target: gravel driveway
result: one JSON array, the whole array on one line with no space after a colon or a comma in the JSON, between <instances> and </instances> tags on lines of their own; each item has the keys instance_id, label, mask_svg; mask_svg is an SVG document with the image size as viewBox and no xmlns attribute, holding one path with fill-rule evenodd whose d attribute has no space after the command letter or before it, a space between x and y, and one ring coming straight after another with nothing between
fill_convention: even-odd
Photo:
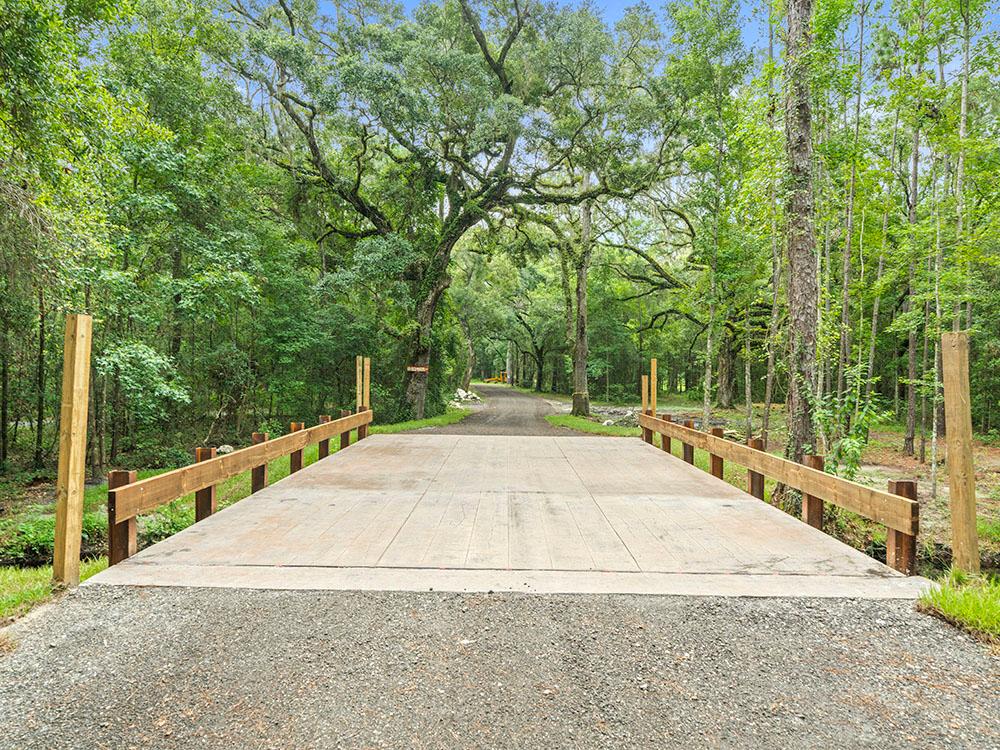
<instances>
[{"instance_id":1,"label":"gravel driveway","mask_svg":"<svg viewBox=\"0 0 1000 750\"><path fill-rule=\"evenodd\" d=\"M932 618L915 613L908 602L606 596L556 596L244 591L195 589L138 589L90 586L16 624L8 633L20 644L0 661L0 745L4 748L636 748L1000 748L1000 661L982 646Z\"/></svg>"},{"instance_id":2,"label":"gravel driveway","mask_svg":"<svg viewBox=\"0 0 1000 750\"><path fill-rule=\"evenodd\" d=\"M583 435L588 433L575 433L553 426L544 417L557 412L545 399L516 391L504 385L476 385L473 390L485 400L485 404L460 422L442 427L430 428L420 431L443 434L512 435L530 436Z\"/></svg>"}]
</instances>

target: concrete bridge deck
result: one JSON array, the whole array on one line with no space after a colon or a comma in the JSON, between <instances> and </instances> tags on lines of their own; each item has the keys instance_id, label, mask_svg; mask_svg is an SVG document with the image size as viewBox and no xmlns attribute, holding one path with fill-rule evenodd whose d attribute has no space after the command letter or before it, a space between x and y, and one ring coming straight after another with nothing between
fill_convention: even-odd
<instances>
[{"instance_id":1,"label":"concrete bridge deck","mask_svg":"<svg viewBox=\"0 0 1000 750\"><path fill-rule=\"evenodd\" d=\"M411 434L376 435L316 463L92 578L87 584L281 589L660 594L882 598L914 598L928 581L901 576L884 565L735 488L637 439Z\"/></svg>"}]
</instances>

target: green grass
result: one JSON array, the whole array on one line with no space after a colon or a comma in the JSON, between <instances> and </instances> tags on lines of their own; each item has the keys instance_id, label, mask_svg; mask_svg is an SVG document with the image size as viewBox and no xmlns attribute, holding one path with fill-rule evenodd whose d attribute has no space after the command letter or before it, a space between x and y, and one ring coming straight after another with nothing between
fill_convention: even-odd
<instances>
[{"instance_id":1,"label":"green grass","mask_svg":"<svg viewBox=\"0 0 1000 750\"><path fill-rule=\"evenodd\" d=\"M42 566L31 568L9 567L0 567L0 625L7 620L21 616L34 606L50 598L55 591L52 579L52 566ZM86 579L106 568L107 560L103 557L98 559L82 561L80 571L81 581Z\"/></svg>"},{"instance_id":2,"label":"green grass","mask_svg":"<svg viewBox=\"0 0 1000 750\"><path fill-rule=\"evenodd\" d=\"M970 576L954 570L930 591L922 596L919 605L922 610L933 614L987 642L1000 645L1000 579L990 576Z\"/></svg>"},{"instance_id":3,"label":"green grass","mask_svg":"<svg viewBox=\"0 0 1000 750\"><path fill-rule=\"evenodd\" d=\"M18 567L0 566L0 622L23 615L32 607L50 598L54 592L51 566L33 567ZM194 495L189 494L161 507L155 513L139 518L140 541L149 544L176 533L194 522ZM389 434L455 423L469 415L469 410L451 408L441 415L425 419L373 427L371 433ZM217 485L217 501L220 509L250 495L250 477L248 472L231 478ZM103 512L107 497L107 484L103 483L86 488L84 503L86 512ZM288 476L290 459L286 456L269 463L268 477L271 484ZM81 580L95 574L106 567L106 558L81 562ZM318 446L314 444L304 449L303 464L308 465L318 460ZM149 470L137 472L140 479L159 474L166 470ZM339 449L339 440L333 439L330 446L331 455ZM44 517L47 513L40 513L35 518ZM352 445L356 438L356 433L352 438Z\"/></svg>"},{"instance_id":4,"label":"green grass","mask_svg":"<svg viewBox=\"0 0 1000 750\"><path fill-rule=\"evenodd\" d=\"M544 419L554 426L566 428L577 431L610 436L626 437L635 437L641 434L640 428L614 425L606 426L599 422L587 418L563 414L547 415Z\"/></svg>"},{"instance_id":5,"label":"green grass","mask_svg":"<svg viewBox=\"0 0 1000 750\"><path fill-rule=\"evenodd\" d=\"M455 408L448 408L444 414L433 417L390 424L374 426L370 431L374 434L392 434L432 427L447 426L461 421L471 413L469 409Z\"/></svg>"},{"instance_id":6,"label":"green grass","mask_svg":"<svg viewBox=\"0 0 1000 750\"><path fill-rule=\"evenodd\" d=\"M981 541L987 541L996 544L1000 544L1000 519L991 519L979 518L977 521L977 531Z\"/></svg>"}]
</instances>

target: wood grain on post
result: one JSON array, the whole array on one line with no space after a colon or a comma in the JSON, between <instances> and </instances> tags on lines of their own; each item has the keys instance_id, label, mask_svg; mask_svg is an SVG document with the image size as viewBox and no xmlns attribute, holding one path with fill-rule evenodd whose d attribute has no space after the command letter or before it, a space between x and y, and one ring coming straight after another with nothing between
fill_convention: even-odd
<instances>
[{"instance_id":1,"label":"wood grain on post","mask_svg":"<svg viewBox=\"0 0 1000 750\"><path fill-rule=\"evenodd\" d=\"M108 566L114 565L126 559L137 552L137 526L135 517L131 517L121 521L117 521L115 505L109 494L108 511ZM108 473L108 489L112 490L133 483L137 480L137 471L113 470Z\"/></svg>"},{"instance_id":2,"label":"wood grain on post","mask_svg":"<svg viewBox=\"0 0 1000 750\"><path fill-rule=\"evenodd\" d=\"M663 434L661 437L661 447L664 452L672 453L672 444L670 435ZM668 422L672 421L672 417L668 414L664 414L660 417L664 420Z\"/></svg>"},{"instance_id":3,"label":"wood grain on post","mask_svg":"<svg viewBox=\"0 0 1000 750\"><path fill-rule=\"evenodd\" d=\"M645 374L641 376L641 410L642 414L648 414L649 400L649 376ZM652 431L644 426L642 429L642 440L652 445Z\"/></svg>"},{"instance_id":4,"label":"wood grain on post","mask_svg":"<svg viewBox=\"0 0 1000 750\"><path fill-rule=\"evenodd\" d=\"M356 355L356 399L355 404L356 410L360 412L363 405L363 357L360 355Z\"/></svg>"},{"instance_id":5,"label":"wood grain on post","mask_svg":"<svg viewBox=\"0 0 1000 750\"><path fill-rule=\"evenodd\" d=\"M69 314L66 318L58 465L56 489L56 515L53 562L53 579L73 587L79 583L80 553L82 537L83 509L88 415L92 318L88 315Z\"/></svg>"},{"instance_id":6,"label":"wood grain on post","mask_svg":"<svg viewBox=\"0 0 1000 750\"><path fill-rule=\"evenodd\" d=\"M199 490L195 494L195 522L203 520L216 512L217 507L216 494L216 486L212 485ZM199 447L195 449L195 462L199 463L216 457L216 448L205 448Z\"/></svg>"},{"instance_id":7,"label":"wood grain on post","mask_svg":"<svg viewBox=\"0 0 1000 750\"><path fill-rule=\"evenodd\" d=\"M888 566L906 575L913 575L916 570L916 536L891 528L887 528L886 547L886 562ZM888 485L888 492L901 496L913 501L917 501L917 486L914 480L889 480Z\"/></svg>"},{"instance_id":8,"label":"wood grain on post","mask_svg":"<svg viewBox=\"0 0 1000 750\"><path fill-rule=\"evenodd\" d=\"M694 465L694 445L686 442L682 442L682 446L683 460L688 463ZM683 425L690 429L694 429L694 424L693 420L686 420Z\"/></svg>"},{"instance_id":9,"label":"wood grain on post","mask_svg":"<svg viewBox=\"0 0 1000 750\"><path fill-rule=\"evenodd\" d=\"M268 483L268 466L266 462L251 469L251 493L255 493L265 488ZM252 443L256 445L266 442L269 438L269 433L254 432L252 435Z\"/></svg>"},{"instance_id":10,"label":"wood grain on post","mask_svg":"<svg viewBox=\"0 0 1000 750\"><path fill-rule=\"evenodd\" d=\"M748 475L749 493L756 498L764 500L764 475L751 469L748 469ZM760 451L764 450L763 440L759 438L750 438L747 445L752 449Z\"/></svg>"},{"instance_id":11,"label":"wood grain on post","mask_svg":"<svg viewBox=\"0 0 1000 750\"><path fill-rule=\"evenodd\" d=\"M802 519L805 523L818 529L822 529L823 523L824 508L822 499L808 494L803 494L801 511ZM810 468L821 471L824 471L825 461L823 456L809 454L804 456L804 464Z\"/></svg>"},{"instance_id":12,"label":"wood grain on post","mask_svg":"<svg viewBox=\"0 0 1000 750\"><path fill-rule=\"evenodd\" d=\"M340 434L340 451L350 446L351 431L348 429ZM341 418L345 418L351 416L351 410L343 409L345 410L341 410Z\"/></svg>"},{"instance_id":13,"label":"wood grain on post","mask_svg":"<svg viewBox=\"0 0 1000 750\"><path fill-rule=\"evenodd\" d=\"M329 455L330 439L326 438L318 442L318 459L326 458ZM319 424L325 424L331 421L331 415L319 415Z\"/></svg>"},{"instance_id":14,"label":"wood grain on post","mask_svg":"<svg viewBox=\"0 0 1000 750\"><path fill-rule=\"evenodd\" d=\"M650 386L650 396L649 409L651 414L655 415L657 407L657 392L658 388L657 365L657 358L652 358L650 362L650 376L649 380Z\"/></svg>"},{"instance_id":15,"label":"wood grain on post","mask_svg":"<svg viewBox=\"0 0 1000 750\"><path fill-rule=\"evenodd\" d=\"M969 342L967 332L942 334L942 359L947 451L947 465L949 477L953 559L954 567L972 573L978 573L980 569L976 516L976 495L973 456L971 409L969 379Z\"/></svg>"},{"instance_id":16,"label":"wood grain on post","mask_svg":"<svg viewBox=\"0 0 1000 750\"><path fill-rule=\"evenodd\" d=\"M303 450L301 449L290 452L290 464L289 473L295 473L303 468ZM301 431L304 427L304 423L300 422L290 422L290 432L296 432Z\"/></svg>"},{"instance_id":17,"label":"wood grain on post","mask_svg":"<svg viewBox=\"0 0 1000 750\"><path fill-rule=\"evenodd\" d=\"M712 475L717 478L723 479L724 475L724 461L723 457L714 453L710 453L710 470ZM710 429L710 434L719 438L724 438L724 432L722 428L718 427L714 427Z\"/></svg>"},{"instance_id":18,"label":"wood grain on post","mask_svg":"<svg viewBox=\"0 0 1000 750\"><path fill-rule=\"evenodd\" d=\"M363 407L366 409L370 408L371 370L371 358L365 357L363 361Z\"/></svg>"}]
</instances>

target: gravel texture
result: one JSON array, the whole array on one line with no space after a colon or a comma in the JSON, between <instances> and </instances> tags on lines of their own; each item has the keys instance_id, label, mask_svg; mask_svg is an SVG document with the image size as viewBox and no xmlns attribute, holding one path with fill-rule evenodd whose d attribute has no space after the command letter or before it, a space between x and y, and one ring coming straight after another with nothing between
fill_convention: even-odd
<instances>
[{"instance_id":1,"label":"gravel texture","mask_svg":"<svg viewBox=\"0 0 1000 750\"><path fill-rule=\"evenodd\" d=\"M865 748L1000 748L1000 660L983 646L931 617L916 613L909 602L606 596L473 595L132 588L89 585L7 629L17 648L0 659L0 745L4 748L601 748L618 747Z\"/></svg>"}]
</instances>

